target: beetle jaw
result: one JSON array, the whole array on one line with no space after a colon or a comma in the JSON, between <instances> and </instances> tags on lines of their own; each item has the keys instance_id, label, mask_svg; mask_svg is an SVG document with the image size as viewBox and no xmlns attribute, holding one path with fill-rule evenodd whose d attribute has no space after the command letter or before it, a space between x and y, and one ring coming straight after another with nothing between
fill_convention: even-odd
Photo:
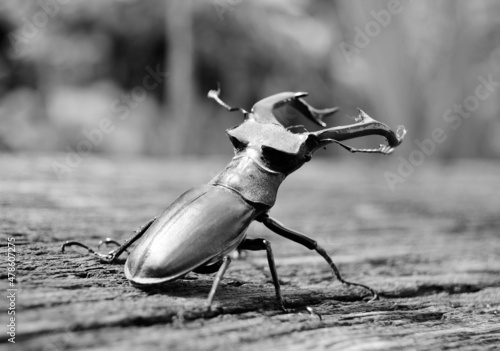
<instances>
[{"instance_id":1,"label":"beetle jaw","mask_svg":"<svg viewBox=\"0 0 500 351\"><path fill-rule=\"evenodd\" d=\"M305 97L309 95L308 92L295 92L294 94L294 98L296 98Z\"/></svg>"}]
</instances>

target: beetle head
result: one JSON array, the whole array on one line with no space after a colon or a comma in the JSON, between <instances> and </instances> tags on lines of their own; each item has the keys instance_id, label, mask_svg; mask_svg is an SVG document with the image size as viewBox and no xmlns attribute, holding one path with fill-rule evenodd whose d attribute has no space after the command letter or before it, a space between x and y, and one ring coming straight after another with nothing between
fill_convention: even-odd
<instances>
[{"instance_id":1,"label":"beetle head","mask_svg":"<svg viewBox=\"0 0 500 351\"><path fill-rule=\"evenodd\" d=\"M395 133L386 125L373 119L360 109L359 115L353 124L336 127L326 128L314 132L290 133L288 124L279 115L277 110L282 107L291 107L313 122L322 127L327 127L324 118L337 112L339 108L316 109L302 99L309 94L302 92L285 92L273 95L257 102L249 112L242 108L229 106L219 98L220 87L216 90L211 90L207 95L229 111L241 111L245 117L245 122L227 131L237 153L242 152L249 146L266 158L275 160L270 162L271 167L284 163L281 173L289 173L298 168L303 162L307 162L315 151L331 143L336 143L352 152L379 153L389 155L403 140L406 132L402 126ZM341 143L341 141L370 135L379 135L386 138L388 145L382 145L377 149L356 149ZM294 162L289 161L294 158Z\"/></svg>"}]
</instances>

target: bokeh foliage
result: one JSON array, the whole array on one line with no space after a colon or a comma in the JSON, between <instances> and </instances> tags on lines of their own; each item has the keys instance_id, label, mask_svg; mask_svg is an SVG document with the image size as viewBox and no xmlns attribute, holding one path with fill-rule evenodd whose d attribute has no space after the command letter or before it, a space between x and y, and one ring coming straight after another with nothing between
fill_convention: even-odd
<instances>
[{"instance_id":1,"label":"bokeh foliage","mask_svg":"<svg viewBox=\"0 0 500 351\"><path fill-rule=\"evenodd\" d=\"M401 1L388 21L376 19L395 2L383 0L282 0L268 1L216 0L210 1L102 0L3 0L0 7L0 150L64 150L75 147L85 136L82 131L96 129L104 118L113 118L115 128L92 151L100 152L165 155L231 153L231 149L221 130L237 123L241 117L224 111L206 98L207 91L221 82L223 98L232 104L249 109L256 100L280 91L309 91L311 104L321 107L340 106L343 111L331 123L348 124L359 106L375 118L392 126L404 124L409 131L408 140L399 151L407 154L417 147L413 140L430 138L435 127L444 129L448 139L435 151L436 157L494 157L500 155L500 91L497 87L454 129L442 116L474 94L482 76L500 82L500 2L492 0ZM134 88L141 87L151 71L168 72L161 83L137 100L129 97ZM365 47L359 47L360 32L371 34ZM374 146L371 140L354 142L360 146Z\"/></svg>"}]
</instances>

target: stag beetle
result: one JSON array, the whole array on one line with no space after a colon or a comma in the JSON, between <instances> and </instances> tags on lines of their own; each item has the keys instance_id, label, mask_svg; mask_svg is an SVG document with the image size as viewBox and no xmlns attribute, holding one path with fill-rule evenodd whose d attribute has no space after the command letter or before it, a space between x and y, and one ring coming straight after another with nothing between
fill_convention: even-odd
<instances>
[{"instance_id":1,"label":"stag beetle","mask_svg":"<svg viewBox=\"0 0 500 351\"><path fill-rule=\"evenodd\" d=\"M402 142L406 132L401 125L395 133L386 125L373 119L361 110L355 124L323 129L313 132L292 133L275 112L280 107L292 107L302 115L321 127L326 127L324 118L337 112L338 108L315 109L302 99L308 93L300 92L285 92L270 96L256 103L250 112L238 107L232 107L220 100L220 88L209 91L208 96L229 111L241 111L245 117L242 123L226 131L234 147L235 155L227 167L207 184L194 187L183 194L168 207L159 217L151 220L122 245L107 254L101 254L81 243L68 240L61 248L74 245L83 247L103 261L112 262L133 244L138 241L127 258L124 269L126 278L137 287L153 286L180 278L190 272L205 274L217 272L206 303L209 309L220 282L231 260L229 254L235 250L265 250L273 281L278 304L282 310L286 310L279 283L270 242L262 238L251 239L246 237L246 231L252 221L258 221L277 234L315 251L325 259L340 282L365 288L377 299L377 292L365 285L344 280L329 255L315 240L288 228L269 216L269 211L275 203L278 188L285 178L308 161L317 150L331 143L336 143L352 152L389 154ZM382 145L377 149L356 149L342 143L343 140L367 135L380 135L386 138L388 145ZM110 238L106 242L120 245Z\"/></svg>"}]
</instances>

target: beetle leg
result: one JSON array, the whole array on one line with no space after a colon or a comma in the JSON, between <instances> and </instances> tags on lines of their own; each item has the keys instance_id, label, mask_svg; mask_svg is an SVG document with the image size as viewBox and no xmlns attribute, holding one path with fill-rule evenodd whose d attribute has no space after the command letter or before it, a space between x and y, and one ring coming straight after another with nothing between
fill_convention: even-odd
<instances>
[{"instance_id":1,"label":"beetle leg","mask_svg":"<svg viewBox=\"0 0 500 351\"><path fill-rule=\"evenodd\" d=\"M213 284L206 302L206 304L209 310L210 310L216 291L224 274L228 267L232 259L228 256L224 256L222 260L222 263L215 277Z\"/></svg>"},{"instance_id":2,"label":"beetle leg","mask_svg":"<svg viewBox=\"0 0 500 351\"><path fill-rule=\"evenodd\" d=\"M246 239L237 247L240 249L254 251L266 250L268 262L272 277L275 288L276 296L279 306L284 312L288 312L284 305L284 301L282 296L275 263L273 254L271 244L268 240L261 238L257 238L255 239Z\"/></svg>"},{"instance_id":3,"label":"beetle leg","mask_svg":"<svg viewBox=\"0 0 500 351\"><path fill-rule=\"evenodd\" d=\"M77 246L82 247L88 250L92 254L99 258L102 262L111 263L120 255L131 245L141 237L153 223L156 219L156 217L146 223L146 225L142 226L140 230L136 232L136 233L133 237L129 239L123 244L116 249L111 251L107 254L102 254L97 252L91 248L77 241L66 241L61 247L61 251L64 252L66 247L73 246ZM108 239L105 240L108 241Z\"/></svg>"},{"instance_id":4,"label":"beetle leg","mask_svg":"<svg viewBox=\"0 0 500 351\"><path fill-rule=\"evenodd\" d=\"M261 222L269 229L279 235L296 242L306 247L311 250L314 250L324 258L330 266L334 274L339 281L348 286L359 286L369 291L373 296L370 302L378 299L378 295L375 290L363 284L350 282L343 279L337 267L326 251L314 240L300 233L287 228L277 221L271 218L266 214L265 214L256 219Z\"/></svg>"}]
</instances>

